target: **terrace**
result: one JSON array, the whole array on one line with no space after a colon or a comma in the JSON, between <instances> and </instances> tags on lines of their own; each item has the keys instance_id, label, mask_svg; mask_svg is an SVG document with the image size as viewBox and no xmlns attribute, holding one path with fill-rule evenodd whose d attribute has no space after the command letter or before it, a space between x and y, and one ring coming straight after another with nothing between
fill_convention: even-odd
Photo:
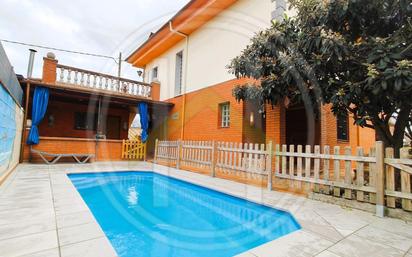
<instances>
[{"instance_id":1,"label":"terrace","mask_svg":"<svg viewBox=\"0 0 412 257\"><path fill-rule=\"evenodd\" d=\"M151 170L157 173L222 192L254 202L290 212L301 225L302 229L243 253L238 257L309 256L332 256L336 257L371 256L401 256L412 257L412 225L397 219L379 218L370 213L312 200L300 196L263 189L257 187L158 165L140 162L111 162L88 164L80 166L76 165L61 164L53 166L39 165L20 165L7 181L0 188L0 247L2 256L34 256L67 257L71 256L108 257L118 256L115 250L83 199L66 174L115 171Z\"/></svg>"},{"instance_id":2,"label":"terrace","mask_svg":"<svg viewBox=\"0 0 412 257\"><path fill-rule=\"evenodd\" d=\"M94 155L94 161L121 160L125 157L122 153L123 141L129 138L128 132L135 117L138 113L137 104L147 102L149 115L158 114L151 121L151 130L156 130L162 123L163 117L167 115L168 111L172 104L159 101L159 84L150 84L83 69L60 64L53 54L49 53L43 60L43 75L41 79L25 78L19 79L25 93L25 109L27 110L25 118L25 137L22 142L25 142L31 123L31 110L35 87L48 87L49 95L48 107L44 118L39 125L40 137L40 144L33 146L33 149L54 154L66 154L77 153ZM28 145L24 145L24 149L21 161L42 162L38 155L32 154ZM149 154L153 151L154 139L149 138L148 147Z\"/></svg>"}]
</instances>

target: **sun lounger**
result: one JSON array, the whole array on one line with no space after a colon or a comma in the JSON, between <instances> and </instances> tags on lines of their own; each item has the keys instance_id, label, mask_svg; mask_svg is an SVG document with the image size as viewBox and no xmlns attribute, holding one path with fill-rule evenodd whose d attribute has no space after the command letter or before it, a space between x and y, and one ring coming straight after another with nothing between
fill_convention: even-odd
<instances>
[{"instance_id":1,"label":"sun lounger","mask_svg":"<svg viewBox=\"0 0 412 257\"><path fill-rule=\"evenodd\" d=\"M77 163L82 164L83 164L87 162L92 158L96 156L93 154L59 154L49 153L37 150L30 148L31 152L39 155L42 160L47 164L55 164L59 159L64 158L70 157L74 159ZM53 157L51 158L53 159L49 160L45 157Z\"/></svg>"}]
</instances>

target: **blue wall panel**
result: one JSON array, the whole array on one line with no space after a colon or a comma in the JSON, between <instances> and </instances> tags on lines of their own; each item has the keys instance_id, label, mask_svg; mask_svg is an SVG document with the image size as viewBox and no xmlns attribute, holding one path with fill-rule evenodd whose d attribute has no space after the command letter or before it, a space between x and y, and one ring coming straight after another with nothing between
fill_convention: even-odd
<instances>
[{"instance_id":1,"label":"blue wall panel","mask_svg":"<svg viewBox=\"0 0 412 257\"><path fill-rule=\"evenodd\" d=\"M16 110L17 106L14 100L9 94L0 82L0 141L0 176L2 171L8 168L12 157L14 147L14 143L16 136Z\"/></svg>"}]
</instances>

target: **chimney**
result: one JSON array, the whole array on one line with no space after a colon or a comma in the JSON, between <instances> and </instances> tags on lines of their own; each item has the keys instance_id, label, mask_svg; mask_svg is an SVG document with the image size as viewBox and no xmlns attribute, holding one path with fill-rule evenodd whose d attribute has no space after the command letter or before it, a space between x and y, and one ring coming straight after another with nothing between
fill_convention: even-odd
<instances>
[{"instance_id":1,"label":"chimney","mask_svg":"<svg viewBox=\"0 0 412 257\"><path fill-rule=\"evenodd\" d=\"M35 54L37 51L33 49L29 49L30 53L28 66L27 73L27 77L28 79L32 78L33 69L34 63Z\"/></svg>"},{"instance_id":2,"label":"chimney","mask_svg":"<svg viewBox=\"0 0 412 257\"><path fill-rule=\"evenodd\" d=\"M56 59L55 54L51 52L49 52L43 59L43 69L42 82L54 84L56 81L57 64L58 62Z\"/></svg>"}]
</instances>

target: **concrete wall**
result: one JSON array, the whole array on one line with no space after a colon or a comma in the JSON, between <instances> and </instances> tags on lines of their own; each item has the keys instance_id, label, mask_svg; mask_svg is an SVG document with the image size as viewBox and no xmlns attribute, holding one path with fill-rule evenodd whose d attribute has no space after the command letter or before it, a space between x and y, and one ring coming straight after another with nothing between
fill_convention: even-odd
<instances>
[{"instance_id":1,"label":"concrete wall","mask_svg":"<svg viewBox=\"0 0 412 257\"><path fill-rule=\"evenodd\" d=\"M21 105L23 92L11 65L1 44L0 45L0 185L17 164L18 164L19 160L22 130L22 122L24 114Z\"/></svg>"},{"instance_id":2,"label":"concrete wall","mask_svg":"<svg viewBox=\"0 0 412 257\"><path fill-rule=\"evenodd\" d=\"M226 67L234 57L238 56L245 47L249 44L251 39L255 33L269 27L271 23L271 13L273 8L273 4L271 0L240 0L232 6L207 23L189 36L188 47L186 50L186 41L183 37L180 42L161 56L150 63L146 66L145 79L146 82L151 82L151 72L154 67L158 67L158 80L161 82L160 99L163 100L175 97L175 70L176 54L181 51L184 51L184 59L187 54L188 60L183 65L183 88L186 84L186 92L192 92L210 86L234 79L234 76L229 73Z\"/></svg>"},{"instance_id":3,"label":"concrete wall","mask_svg":"<svg viewBox=\"0 0 412 257\"><path fill-rule=\"evenodd\" d=\"M0 135L1 139L0 148L0 184L3 179L19 162L20 146L22 131L23 110L16 103L3 85L0 82Z\"/></svg>"}]
</instances>

